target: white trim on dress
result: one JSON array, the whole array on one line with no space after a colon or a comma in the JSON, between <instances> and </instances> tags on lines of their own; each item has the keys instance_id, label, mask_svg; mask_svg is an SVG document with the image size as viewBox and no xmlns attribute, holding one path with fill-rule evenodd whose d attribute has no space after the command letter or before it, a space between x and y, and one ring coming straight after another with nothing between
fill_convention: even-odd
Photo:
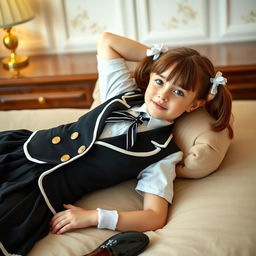
<instances>
[{"instance_id":1,"label":"white trim on dress","mask_svg":"<svg viewBox=\"0 0 256 256\"><path fill-rule=\"evenodd\" d=\"M28 160L32 161L33 162L41 164L45 164L47 162L42 161L32 157L29 153L28 150L27 145L28 147L28 144L37 132L38 131L34 131L27 140L24 144L23 147L24 153Z\"/></svg>"},{"instance_id":2,"label":"white trim on dress","mask_svg":"<svg viewBox=\"0 0 256 256\"><path fill-rule=\"evenodd\" d=\"M60 164L46 171L41 174L38 180L38 185L42 195L43 196L46 203L51 212L55 215L56 213L56 211L51 204L45 192L43 185L43 180L45 176L51 173L61 167L81 157L88 152L93 145L96 139L100 121L104 113L109 106L110 105L114 102L119 102L129 108L130 106L125 100L126 97L131 97L138 96L138 94L135 94L137 95L123 97L122 96L123 100L119 99L115 99L108 103L104 108L97 118L93 134L93 138L91 143L86 149L83 153L76 156L67 161Z\"/></svg>"}]
</instances>

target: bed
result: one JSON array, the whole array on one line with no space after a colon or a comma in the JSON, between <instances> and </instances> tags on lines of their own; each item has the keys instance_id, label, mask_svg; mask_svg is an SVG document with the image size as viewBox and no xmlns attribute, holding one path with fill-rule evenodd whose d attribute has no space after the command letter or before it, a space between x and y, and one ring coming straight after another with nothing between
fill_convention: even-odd
<instances>
[{"instance_id":1,"label":"bed","mask_svg":"<svg viewBox=\"0 0 256 256\"><path fill-rule=\"evenodd\" d=\"M169 209L168 220L164 228L154 231L146 232L150 240L150 244L141 255L146 256L154 256L158 255L165 256L206 256L251 256L256 255L256 152L255 148L256 142L256 100L235 100L233 106L235 139L225 148L224 156L219 159L220 163L218 167L206 174L188 178L184 175L176 179L174 185L174 200ZM105 240L117 232L106 230L99 230L95 228L88 228L69 232L63 235L56 235L50 234L36 243L28 256L77 256L86 254L93 250ZM74 121L88 109L47 109L37 110L0 111L0 130L26 128L33 130L50 127L63 123ZM85 196L76 204L89 209L100 207L106 209L129 210L142 209L142 199L134 190L136 180L131 180ZM221 138L215 139L219 143L223 142Z\"/></svg>"}]
</instances>

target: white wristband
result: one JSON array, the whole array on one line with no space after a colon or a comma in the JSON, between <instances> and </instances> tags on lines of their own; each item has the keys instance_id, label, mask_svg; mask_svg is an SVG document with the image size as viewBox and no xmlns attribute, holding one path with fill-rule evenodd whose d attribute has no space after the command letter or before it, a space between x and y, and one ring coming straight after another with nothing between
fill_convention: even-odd
<instances>
[{"instance_id":1,"label":"white wristband","mask_svg":"<svg viewBox=\"0 0 256 256\"><path fill-rule=\"evenodd\" d=\"M97 228L102 229L106 229L115 230L117 225L118 219L118 212L115 210L106 210L99 208L97 208L98 214L98 223Z\"/></svg>"}]
</instances>

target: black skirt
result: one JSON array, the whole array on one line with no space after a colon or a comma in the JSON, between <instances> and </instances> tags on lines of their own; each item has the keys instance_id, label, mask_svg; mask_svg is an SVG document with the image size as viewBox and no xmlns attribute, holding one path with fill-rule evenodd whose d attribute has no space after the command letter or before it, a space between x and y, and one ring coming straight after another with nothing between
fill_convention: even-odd
<instances>
[{"instance_id":1,"label":"black skirt","mask_svg":"<svg viewBox=\"0 0 256 256\"><path fill-rule=\"evenodd\" d=\"M32 132L27 130L17 130L13 131L8 131L0 132L0 241L5 249L10 253L14 254L25 255L31 250L36 241L37 241L49 233L49 222L53 215L48 208L40 192L38 185L38 178L42 172L50 168L51 166L47 164L42 165L29 161L24 154L23 147L24 142L28 139Z\"/></svg>"}]
</instances>

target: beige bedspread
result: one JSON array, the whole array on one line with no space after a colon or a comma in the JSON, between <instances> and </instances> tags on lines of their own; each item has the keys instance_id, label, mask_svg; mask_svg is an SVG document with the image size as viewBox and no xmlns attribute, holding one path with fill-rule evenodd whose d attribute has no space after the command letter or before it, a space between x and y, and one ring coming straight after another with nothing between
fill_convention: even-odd
<instances>
[{"instance_id":1,"label":"beige bedspread","mask_svg":"<svg viewBox=\"0 0 256 256\"><path fill-rule=\"evenodd\" d=\"M175 186L174 201L169 210L168 222L163 229L145 233L150 237L150 243L146 251L140 254L146 256L249 256L256 255L256 129L256 101L235 101L233 111L235 118L235 138L226 156L219 169L208 177L196 180L182 179L176 179ZM77 256L85 254L96 247L115 232L93 228L89 228L69 232L63 235L49 235L37 243L28 256ZM74 120L85 110L61 110L43 110L0 112L0 130L22 128L36 129L43 128ZM76 204L91 209L101 207L107 209L130 210L142 208L142 198L133 190L137 181L133 180L118 185L109 189L102 190L84 197ZM37 115L37 120L33 119Z\"/></svg>"}]
</instances>

